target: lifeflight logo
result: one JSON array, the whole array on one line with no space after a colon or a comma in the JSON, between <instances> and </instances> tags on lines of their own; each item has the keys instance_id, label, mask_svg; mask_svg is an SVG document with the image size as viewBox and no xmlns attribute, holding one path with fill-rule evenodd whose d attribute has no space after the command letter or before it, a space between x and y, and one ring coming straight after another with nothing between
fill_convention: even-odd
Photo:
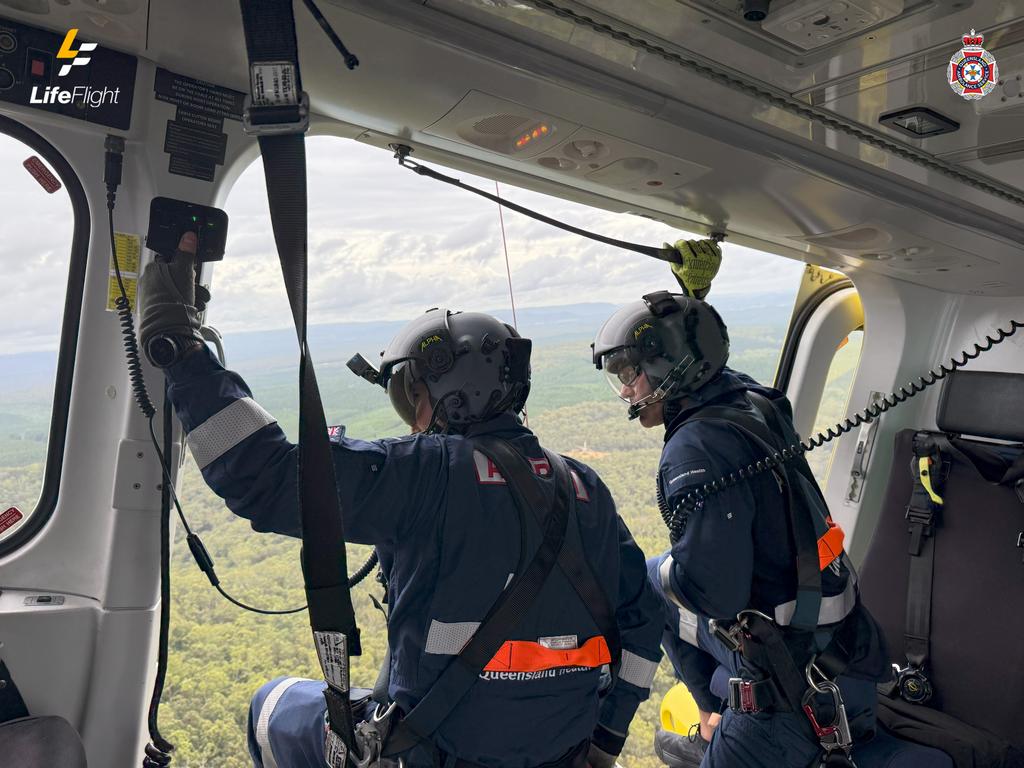
<instances>
[{"instance_id":1,"label":"lifeflight logo","mask_svg":"<svg viewBox=\"0 0 1024 768\"><path fill-rule=\"evenodd\" d=\"M68 31L56 56L59 59L71 59L70 63L63 64L58 74L59 78L65 76L71 72L74 66L84 66L90 63L92 57L86 56L80 56L81 53L95 50L98 47L96 43L79 42L79 50L72 50L78 32L78 28L73 28Z\"/></svg>"},{"instance_id":2,"label":"lifeflight logo","mask_svg":"<svg viewBox=\"0 0 1024 768\"><path fill-rule=\"evenodd\" d=\"M96 108L109 104L117 104L120 88L95 88L91 86L78 86L68 89L57 86L46 86L41 89L37 86L33 86L29 100L30 104L78 104ZM75 67L88 65L91 61L91 56L81 54L97 49L97 43L78 42L78 49L74 49L78 28L71 28L67 33L56 56L57 59L71 62L62 64L57 77L65 77Z\"/></svg>"}]
</instances>

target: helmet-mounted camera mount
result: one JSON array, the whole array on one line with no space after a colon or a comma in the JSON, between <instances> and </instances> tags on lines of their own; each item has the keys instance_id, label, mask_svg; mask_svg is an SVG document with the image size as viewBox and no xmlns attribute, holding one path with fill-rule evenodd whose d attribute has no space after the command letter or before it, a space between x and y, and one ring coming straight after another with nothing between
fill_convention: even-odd
<instances>
[{"instance_id":1,"label":"helmet-mounted camera mount","mask_svg":"<svg viewBox=\"0 0 1024 768\"><path fill-rule=\"evenodd\" d=\"M356 375L364 379L372 384L381 384L381 373L358 352L346 363L347 367Z\"/></svg>"}]
</instances>

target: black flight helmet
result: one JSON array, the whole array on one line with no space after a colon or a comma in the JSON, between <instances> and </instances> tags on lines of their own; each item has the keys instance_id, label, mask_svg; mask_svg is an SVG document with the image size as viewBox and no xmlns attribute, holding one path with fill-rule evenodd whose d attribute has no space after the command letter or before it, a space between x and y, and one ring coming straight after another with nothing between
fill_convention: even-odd
<instances>
[{"instance_id":1,"label":"black flight helmet","mask_svg":"<svg viewBox=\"0 0 1024 768\"><path fill-rule=\"evenodd\" d=\"M705 302L688 296L661 291L649 294L620 308L602 325L592 346L594 365L604 371L614 391L621 398L622 386L631 384L642 371L653 389L652 393L629 407L629 418L636 418L642 409L657 402L676 400L693 392L715 377L723 368L728 358L729 342L726 326L714 308Z\"/></svg>"},{"instance_id":2,"label":"black flight helmet","mask_svg":"<svg viewBox=\"0 0 1024 768\"><path fill-rule=\"evenodd\" d=\"M415 407L412 400L412 383L422 380L427 388L434 411L433 426L458 433L470 424L487 420L507 411L517 413L521 411L529 394L531 341L523 338L509 325L487 314L433 309L409 323L400 331L381 354L380 370L376 372L360 355L349 362L349 367L357 374L384 387L398 415L410 426L415 423Z\"/></svg>"}]
</instances>

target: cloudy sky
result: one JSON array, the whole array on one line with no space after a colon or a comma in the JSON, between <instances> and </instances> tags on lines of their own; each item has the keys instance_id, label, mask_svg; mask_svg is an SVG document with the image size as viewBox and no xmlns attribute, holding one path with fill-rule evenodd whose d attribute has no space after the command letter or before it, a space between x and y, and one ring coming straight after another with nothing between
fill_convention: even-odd
<instances>
[{"instance_id":1,"label":"cloudy sky","mask_svg":"<svg viewBox=\"0 0 1024 768\"><path fill-rule=\"evenodd\" d=\"M310 321L317 322L406 318L434 305L471 310L508 307L508 285L496 204L400 168L387 152L337 138L315 137L308 140L310 217ZM0 353L54 348L60 321L71 232L70 207L64 190L48 196L20 164L31 152L15 140L0 135L0 266L7 289L4 326L0 329ZM545 306L591 301L623 302L674 284L663 263L566 233L510 211L504 211L505 226L516 306ZM227 256L216 268L209 321L223 332L290 327L290 319L270 227L261 163L257 162L242 175L226 203L230 219ZM501 195L558 219L614 237L654 245L686 235L667 226L629 215L617 215L502 185ZM715 295L794 290L803 265L727 243L723 268L714 286ZM493 182L452 171L464 181L493 192Z\"/></svg>"}]
</instances>

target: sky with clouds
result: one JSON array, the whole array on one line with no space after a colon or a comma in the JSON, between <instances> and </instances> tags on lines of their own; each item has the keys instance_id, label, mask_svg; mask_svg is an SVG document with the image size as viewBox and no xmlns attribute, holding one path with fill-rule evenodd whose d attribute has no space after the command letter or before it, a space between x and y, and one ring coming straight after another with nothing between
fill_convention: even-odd
<instances>
[{"instance_id":1,"label":"sky with clouds","mask_svg":"<svg viewBox=\"0 0 1024 768\"><path fill-rule=\"evenodd\" d=\"M435 305L464 310L509 307L508 282L496 204L399 167L388 152L339 138L308 138L310 219L310 319L311 323L406 318ZM6 286L5 321L0 331L0 353L55 348L60 322L72 225L66 191L48 195L20 165L32 152L12 138L0 136L0 265ZM548 306L589 301L626 302L651 290L674 287L665 264L567 233L508 210L503 212L516 306ZM261 165L258 161L244 172L228 198L229 232L226 258L215 269L209 321L223 332L289 327L291 322L272 237ZM552 217L616 238L655 245L686 235L667 226L628 214L613 214L501 184L501 195ZM719 296L795 290L802 264L739 246L726 244L724 262L713 292ZM495 182L451 171L463 181L493 192Z\"/></svg>"}]
</instances>

